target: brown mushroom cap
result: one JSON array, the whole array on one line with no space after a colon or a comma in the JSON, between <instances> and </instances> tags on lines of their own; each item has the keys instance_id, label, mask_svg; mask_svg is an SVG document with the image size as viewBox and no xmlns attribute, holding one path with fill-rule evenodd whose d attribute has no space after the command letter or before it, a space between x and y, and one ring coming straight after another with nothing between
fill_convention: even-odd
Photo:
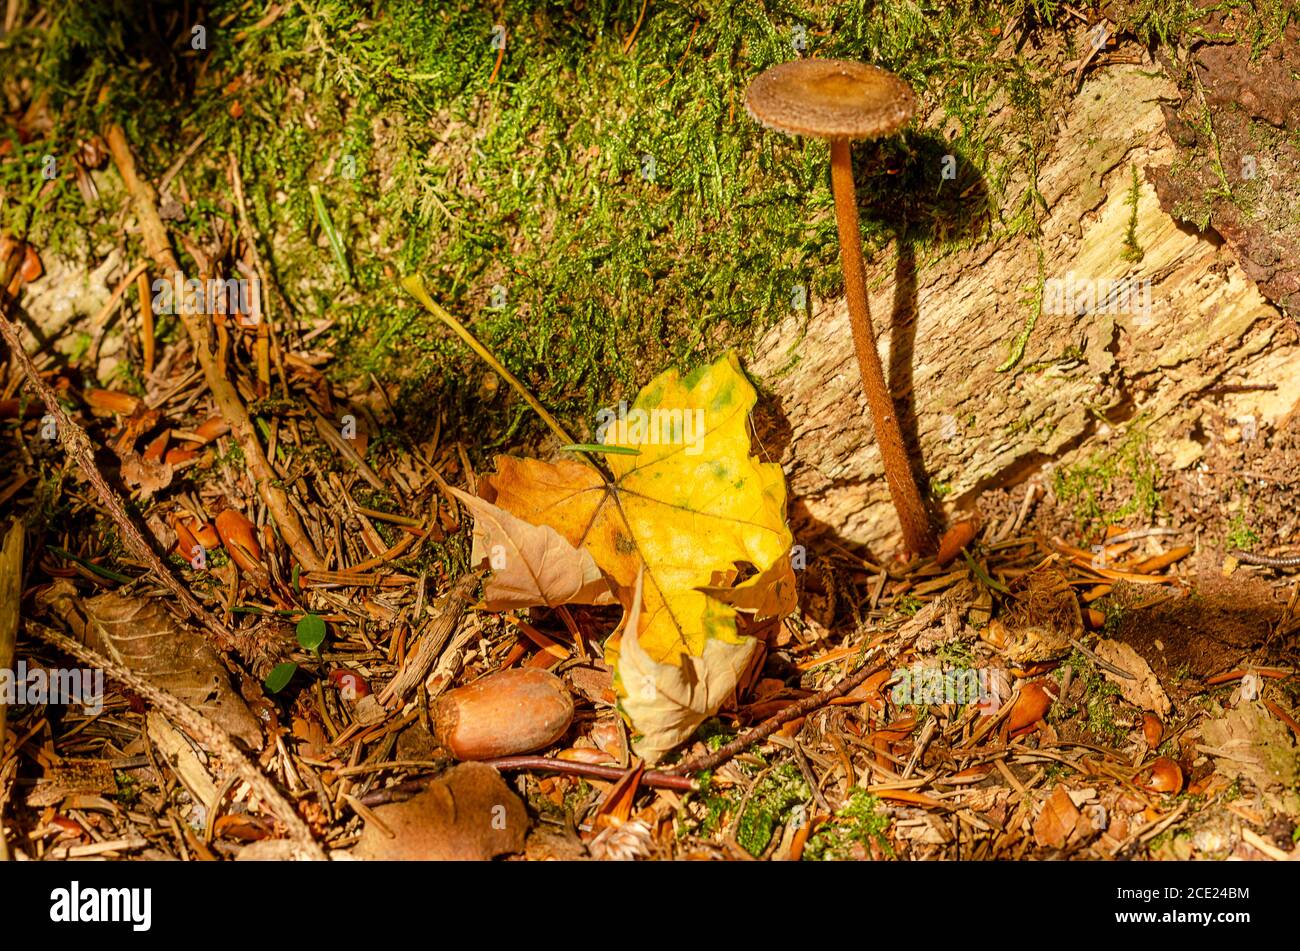
<instances>
[{"instance_id":1,"label":"brown mushroom cap","mask_svg":"<svg viewBox=\"0 0 1300 951\"><path fill-rule=\"evenodd\" d=\"M746 108L750 115L765 126L785 133L831 139L865 139L888 135L896 131L910 119L915 109L915 97L909 85L888 71L860 62L826 59L804 59L783 63L765 70L750 83L746 99Z\"/></svg>"}]
</instances>

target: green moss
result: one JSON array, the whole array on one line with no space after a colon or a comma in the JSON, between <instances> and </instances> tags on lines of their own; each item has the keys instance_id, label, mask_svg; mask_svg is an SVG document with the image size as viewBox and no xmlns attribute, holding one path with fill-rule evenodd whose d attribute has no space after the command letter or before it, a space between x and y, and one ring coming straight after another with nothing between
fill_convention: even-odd
<instances>
[{"instance_id":1,"label":"green moss","mask_svg":"<svg viewBox=\"0 0 1300 951\"><path fill-rule=\"evenodd\" d=\"M1036 244L1037 256L1037 276L1033 285L1028 288L1027 296L1021 300L1027 306L1028 314L1022 329L1009 344L1009 354L1005 361L996 368L997 372L1006 372L1014 368L1023 357L1028 341L1041 314L1045 279L1045 259L1041 244ZM1019 421L1027 432L1029 426L1029 421Z\"/></svg>"},{"instance_id":2,"label":"green moss","mask_svg":"<svg viewBox=\"0 0 1300 951\"><path fill-rule=\"evenodd\" d=\"M895 611L904 616L909 617L913 616L920 610L924 603L916 596L909 593L898 598L893 605Z\"/></svg>"},{"instance_id":3,"label":"green moss","mask_svg":"<svg viewBox=\"0 0 1300 951\"><path fill-rule=\"evenodd\" d=\"M201 133L205 140L179 173L196 205L177 228L199 242L214 238L208 217L230 218L227 154L238 158L251 221L274 286L272 318L284 323L330 317L334 327L314 344L337 354L331 373L346 380L370 373L402 385L396 401L402 424L418 439L443 420L448 439L472 430L474 452L538 431L506 387L483 394L478 360L393 287L396 276L419 271L436 297L466 323L537 396L580 432L594 410L668 365L699 365L729 346L745 345L803 301L838 293L841 282L825 146L763 131L743 111L745 87L759 70L797 55L843 57L879 63L903 76L936 111L936 127L857 149L864 243L873 255L902 235L923 263L987 235L1033 233L1042 202L1034 184L1056 75L1025 52L993 57L1008 16L1044 33L1061 21L1062 4L1045 0L968 4L883 0L874 4L733 0L719 8L652 4L629 51L622 49L642 10L637 0L597 0L578 14L559 0L509 0L499 7L400 0L380 10L346 0L304 0L255 30L263 11L234 0L219 0L202 11L207 48L193 50L189 22L136 15L124 0L85 4L50 0L51 28L8 36L4 72L48 92L53 125L0 162L0 225L76 257L97 261L114 240L119 202L112 174L100 174L102 206L87 207L69 177L47 191L37 173L44 154L66 155L107 120L123 121L145 173L155 181ZM994 102L1010 102L1015 122L993 129L986 118ZM314 206L311 187L318 189L337 241ZM498 23L507 31L499 69L493 40ZM951 154L956 175L939 179L940 161Z\"/></svg>"},{"instance_id":4,"label":"green moss","mask_svg":"<svg viewBox=\"0 0 1300 951\"><path fill-rule=\"evenodd\" d=\"M129 807L137 803L140 797L139 784L137 778L122 770L114 770L114 777L116 788L115 799L121 805Z\"/></svg>"},{"instance_id":5,"label":"green moss","mask_svg":"<svg viewBox=\"0 0 1300 951\"><path fill-rule=\"evenodd\" d=\"M1130 214L1120 256L1123 261L1130 263L1138 263L1143 259L1144 253L1137 239L1138 207L1140 192L1140 183L1136 165L1131 165L1131 183L1125 199L1130 208Z\"/></svg>"},{"instance_id":6,"label":"green moss","mask_svg":"<svg viewBox=\"0 0 1300 951\"><path fill-rule=\"evenodd\" d=\"M1061 680L1067 666L1084 685L1082 707L1058 703L1053 706L1048 718L1051 723L1060 723L1071 719L1082 712L1088 729L1099 741L1113 745L1122 742L1128 734L1128 728L1116 721L1115 698L1119 696L1118 688L1097 671L1088 657L1076 648L1066 659L1064 664L1056 673L1057 681Z\"/></svg>"},{"instance_id":7,"label":"green moss","mask_svg":"<svg viewBox=\"0 0 1300 951\"><path fill-rule=\"evenodd\" d=\"M736 841L752 855L761 856L768 846L776 827L786 821L794 807L807 801L811 794L798 769L793 764L785 764L771 771L756 784L738 821L735 835Z\"/></svg>"},{"instance_id":8,"label":"green moss","mask_svg":"<svg viewBox=\"0 0 1300 951\"><path fill-rule=\"evenodd\" d=\"M939 645L937 655L943 666L962 669L968 669L973 666L974 656L974 641L954 638Z\"/></svg>"},{"instance_id":9,"label":"green moss","mask_svg":"<svg viewBox=\"0 0 1300 951\"><path fill-rule=\"evenodd\" d=\"M884 835L890 824L890 818L879 813L880 801L864 790L856 788L851 791L848 802L837 812L831 821L821 826L810 836L803 853L803 860L845 860L853 857L853 846L857 844L867 848L873 839L886 853L892 855L894 850Z\"/></svg>"},{"instance_id":10,"label":"green moss","mask_svg":"<svg viewBox=\"0 0 1300 951\"><path fill-rule=\"evenodd\" d=\"M731 729L720 719L714 717L705 721L699 728L696 735L699 740L705 743L710 751L716 751L736 737L735 731Z\"/></svg>"},{"instance_id":11,"label":"green moss","mask_svg":"<svg viewBox=\"0 0 1300 951\"><path fill-rule=\"evenodd\" d=\"M1077 465L1057 469L1053 478L1054 493L1061 504L1072 508L1074 517L1083 533L1089 535L1104 527L1132 518L1150 520L1162 504L1156 486L1160 470L1157 462L1149 450L1147 433L1139 426L1134 424L1116 446L1095 453ZM1123 498L1113 498L1116 479L1124 479L1128 484Z\"/></svg>"},{"instance_id":12,"label":"green moss","mask_svg":"<svg viewBox=\"0 0 1300 951\"><path fill-rule=\"evenodd\" d=\"M1239 512L1234 515L1225 539L1225 544L1230 548L1237 549L1250 550L1260 542L1260 536L1247 524L1245 512Z\"/></svg>"}]
</instances>

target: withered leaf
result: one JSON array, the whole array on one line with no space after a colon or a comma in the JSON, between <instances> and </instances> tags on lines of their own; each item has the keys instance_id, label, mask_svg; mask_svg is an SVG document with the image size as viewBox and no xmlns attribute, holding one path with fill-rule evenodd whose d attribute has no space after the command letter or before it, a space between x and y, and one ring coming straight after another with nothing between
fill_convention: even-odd
<instances>
[{"instance_id":1,"label":"withered leaf","mask_svg":"<svg viewBox=\"0 0 1300 951\"><path fill-rule=\"evenodd\" d=\"M431 783L426 791L406 801L376 807L374 813L385 829L369 822L352 853L358 859L419 861L428 860L485 861L502 854L522 852L529 822L522 802L493 767L469 761L456 766Z\"/></svg>"},{"instance_id":2,"label":"withered leaf","mask_svg":"<svg viewBox=\"0 0 1300 951\"><path fill-rule=\"evenodd\" d=\"M1216 758L1216 771L1231 779L1245 777L1260 790L1276 787L1293 787L1300 776L1300 760L1287 728L1259 702L1248 702L1231 709L1222 717L1205 721L1200 730L1204 742L1196 748Z\"/></svg>"},{"instance_id":3,"label":"withered leaf","mask_svg":"<svg viewBox=\"0 0 1300 951\"><path fill-rule=\"evenodd\" d=\"M471 563L490 566L493 570L484 583L484 604L491 611L511 610L540 605L551 607L571 603L594 604L614 604L617 600L589 551L573 545L550 525L534 525L487 501L451 487L450 492L475 515Z\"/></svg>"},{"instance_id":4,"label":"withered leaf","mask_svg":"<svg viewBox=\"0 0 1300 951\"><path fill-rule=\"evenodd\" d=\"M179 623L157 600L133 597L111 592L83 600L69 581L58 580L41 594L40 602L53 610L68 624L74 637L87 646L107 656L173 694L252 749L261 749L263 740L259 723L229 682L223 664L199 632Z\"/></svg>"},{"instance_id":5,"label":"withered leaf","mask_svg":"<svg viewBox=\"0 0 1300 951\"><path fill-rule=\"evenodd\" d=\"M1163 717L1171 712L1171 702L1147 662L1129 645L1121 641L1106 639L1096 645L1095 650L1099 657L1132 675L1132 679L1121 677L1102 667L1102 672L1106 678L1116 684L1125 700L1143 709L1153 711Z\"/></svg>"},{"instance_id":6,"label":"withered leaf","mask_svg":"<svg viewBox=\"0 0 1300 951\"><path fill-rule=\"evenodd\" d=\"M122 455L121 475L123 480L128 487L140 489L142 499L148 499L155 493L170 486L174 473L173 467L165 461L152 461L133 451L128 451Z\"/></svg>"},{"instance_id":7,"label":"withered leaf","mask_svg":"<svg viewBox=\"0 0 1300 951\"><path fill-rule=\"evenodd\" d=\"M1033 827L1035 840L1038 845L1055 849L1063 849L1070 834L1075 828L1080 815L1072 800L1066 787L1058 784L1043 805Z\"/></svg>"}]
</instances>

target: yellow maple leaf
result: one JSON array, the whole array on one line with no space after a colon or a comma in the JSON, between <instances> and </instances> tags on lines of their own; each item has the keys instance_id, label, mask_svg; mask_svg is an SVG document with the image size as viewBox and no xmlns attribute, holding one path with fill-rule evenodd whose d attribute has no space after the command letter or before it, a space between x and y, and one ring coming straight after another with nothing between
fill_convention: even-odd
<instances>
[{"instance_id":1,"label":"yellow maple leaf","mask_svg":"<svg viewBox=\"0 0 1300 951\"><path fill-rule=\"evenodd\" d=\"M634 626L637 642L633 660L621 663L617 636L607 644L607 657L621 676L635 667L636 684L619 676L622 705L640 736L636 751L652 760L688 737L703 719L715 712L733 688L755 643L737 631L737 610L768 618L790 612L797 596L789 557L793 539L785 520L786 488L780 466L751 457L747 418L757 395L732 354L683 378L675 370L662 374L645 387L631 406L603 412L603 444L637 451L607 456L611 480L589 464L499 457L497 474L485 480L485 496L523 521L554 528L569 544L587 551L610 580L622 604L630 612L637 581L644 565L643 592Z\"/></svg>"}]
</instances>

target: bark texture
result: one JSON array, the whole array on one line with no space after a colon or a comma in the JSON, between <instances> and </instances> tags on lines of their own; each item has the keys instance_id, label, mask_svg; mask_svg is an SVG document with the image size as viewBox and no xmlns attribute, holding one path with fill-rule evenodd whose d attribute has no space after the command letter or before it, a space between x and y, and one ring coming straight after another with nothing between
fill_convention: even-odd
<instances>
[{"instance_id":1,"label":"bark texture","mask_svg":"<svg viewBox=\"0 0 1300 951\"><path fill-rule=\"evenodd\" d=\"M1267 379L1279 389L1228 398L1266 424L1288 414L1300 399L1300 351L1281 330L1288 320L1263 296L1214 232L1201 233L1166 214L1143 169L1169 167L1177 156L1160 104L1181 99L1175 83L1144 66L1111 66L1089 78L1062 117L1040 163L1037 185L1046 202L1040 237L1003 238L912 265L906 248L894 248L894 259L867 263L878 344L912 454L933 484L946 485L945 510L968 510L984 488L1016 484L1089 450L1139 415L1161 463L1177 468L1192 465L1204 449L1195 437L1199 393L1217 385ZM900 538L858 377L846 303L817 301L810 318L794 313L764 337L748 367L767 392L777 421L758 428L766 449L781 459L796 503L793 516L800 541L832 527L843 540L872 545L882 557L899 548ZM1150 314L1131 304L1123 314L1095 306L1055 313L1034 304L1045 281L1150 281ZM1139 174L1135 236L1143 254L1137 263L1123 257L1133 206L1128 201L1134 166ZM1000 373L1013 342L1032 320L1032 329L1017 365Z\"/></svg>"}]
</instances>

